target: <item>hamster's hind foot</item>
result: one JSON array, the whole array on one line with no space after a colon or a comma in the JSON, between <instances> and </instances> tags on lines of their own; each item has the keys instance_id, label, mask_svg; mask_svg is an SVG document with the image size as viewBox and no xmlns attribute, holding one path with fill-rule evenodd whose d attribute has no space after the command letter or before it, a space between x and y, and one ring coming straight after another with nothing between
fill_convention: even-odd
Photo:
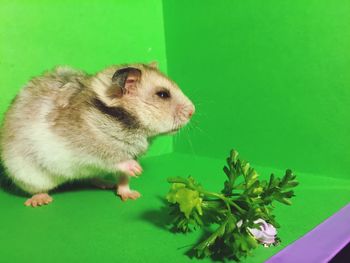
<instances>
[{"instance_id":1,"label":"hamster's hind foot","mask_svg":"<svg viewBox=\"0 0 350 263\"><path fill-rule=\"evenodd\" d=\"M51 197L46 193L39 193L41 194L36 194L34 195L30 198L23 204L26 206L30 206L35 207L49 204L50 203L53 201L53 198Z\"/></svg>"},{"instance_id":2,"label":"hamster's hind foot","mask_svg":"<svg viewBox=\"0 0 350 263\"><path fill-rule=\"evenodd\" d=\"M127 201L125 200L130 199L134 200L140 197L141 196L139 192L130 189L128 184L120 184L119 186L118 184L117 194L121 197L122 201Z\"/></svg>"}]
</instances>

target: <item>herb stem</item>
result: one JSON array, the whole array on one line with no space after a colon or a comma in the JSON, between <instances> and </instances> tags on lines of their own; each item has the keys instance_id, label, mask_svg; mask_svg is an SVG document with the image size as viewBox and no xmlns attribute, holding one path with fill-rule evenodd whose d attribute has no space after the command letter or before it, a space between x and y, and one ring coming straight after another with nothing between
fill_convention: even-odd
<instances>
[{"instance_id":1,"label":"herb stem","mask_svg":"<svg viewBox=\"0 0 350 263\"><path fill-rule=\"evenodd\" d=\"M244 210L234 202L228 198L221 194L213 193L214 192L201 191L204 195L216 197L223 201L224 201L225 204L229 212L230 210L231 212L231 207L230 205L234 206L240 213L244 213Z\"/></svg>"}]
</instances>

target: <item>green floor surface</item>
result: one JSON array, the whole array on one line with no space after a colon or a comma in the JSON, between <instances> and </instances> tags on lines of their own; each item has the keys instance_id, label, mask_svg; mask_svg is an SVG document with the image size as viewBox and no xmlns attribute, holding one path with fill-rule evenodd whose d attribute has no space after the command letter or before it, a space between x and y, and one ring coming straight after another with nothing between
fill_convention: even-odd
<instances>
[{"instance_id":1,"label":"green floor surface","mask_svg":"<svg viewBox=\"0 0 350 263\"><path fill-rule=\"evenodd\" d=\"M142 192L142 198L136 201L122 202L110 191L78 186L71 187L53 194L54 202L48 206L34 209L23 206L25 198L11 194L5 191L0 190L0 212L1 216L0 239L0 262L177 262L210 262L210 259L201 260L191 259L185 254L189 246L197 241L203 233L199 231L188 234L174 234L167 230L166 224L169 218L163 201L169 187L166 181L166 177L192 175L209 190L220 190L225 177L221 171L224 164L222 160L178 154L170 154L162 156L145 158L141 162L145 171L141 177L132 181L132 187ZM345 205L349 200L350 180L332 178L296 172L301 185L297 188L293 206L289 207L278 205L276 209L277 220L283 225L278 232L283 242L278 248L266 248L260 247L254 251L254 254L242 262L262 262L304 234ZM256 167L261 176L268 176L273 169ZM274 170L280 177L284 172Z\"/></svg>"}]
</instances>

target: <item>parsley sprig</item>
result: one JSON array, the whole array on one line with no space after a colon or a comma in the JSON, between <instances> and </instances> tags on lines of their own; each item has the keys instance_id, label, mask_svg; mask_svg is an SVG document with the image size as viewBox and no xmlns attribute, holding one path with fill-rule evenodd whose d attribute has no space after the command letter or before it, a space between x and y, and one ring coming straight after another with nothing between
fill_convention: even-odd
<instances>
[{"instance_id":1,"label":"parsley sprig","mask_svg":"<svg viewBox=\"0 0 350 263\"><path fill-rule=\"evenodd\" d=\"M171 188L166 198L170 204L173 230L180 232L187 232L199 228L207 227L210 232L209 226L213 224L217 228L203 240L192 248L192 251L196 257L204 257L225 258L237 260L250 254L252 250L259 245L259 241L256 240L249 230L253 228L259 228L259 225L255 224L256 220L262 219L275 227L280 227L276 221L273 212L274 207L273 203L276 201L288 205L292 205L290 200L294 195L292 188L296 187L298 183L295 179L296 177L291 170L286 170L285 174L282 178L278 178L271 174L269 180L258 180L259 176L255 169L251 167L249 163L238 158L238 152L232 149L223 170L227 177L224 183L224 187L220 193L207 191L192 177L184 178L180 177L168 178L168 182L171 183Z\"/></svg>"}]
</instances>

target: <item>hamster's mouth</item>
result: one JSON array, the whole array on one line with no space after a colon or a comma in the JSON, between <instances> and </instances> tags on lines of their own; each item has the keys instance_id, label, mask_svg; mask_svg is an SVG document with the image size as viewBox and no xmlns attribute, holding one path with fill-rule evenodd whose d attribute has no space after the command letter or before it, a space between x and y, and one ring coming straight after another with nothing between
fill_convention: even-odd
<instances>
[{"instance_id":1,"label":"hamster's mouth","mask_svg":"<svg viewBox=\"0 0 350 263\"><path fill-rule=\"evenodd\" d=\"M173 128L173 129L166 132L164 134L168 135L172 135L177 133L182 127L181 126L179 127Z\"/></svg>"},{"instance_id":2,"label":"hamster's mouth","mask_svg":"<svg viewBox=\"0 0 350 263\"><path fill-rule=\"evenodd\" d=\"M176 132L180 130L181 128L182 127L178 127L173 129L169 132Z\"/></svg>"}]
</instances>

